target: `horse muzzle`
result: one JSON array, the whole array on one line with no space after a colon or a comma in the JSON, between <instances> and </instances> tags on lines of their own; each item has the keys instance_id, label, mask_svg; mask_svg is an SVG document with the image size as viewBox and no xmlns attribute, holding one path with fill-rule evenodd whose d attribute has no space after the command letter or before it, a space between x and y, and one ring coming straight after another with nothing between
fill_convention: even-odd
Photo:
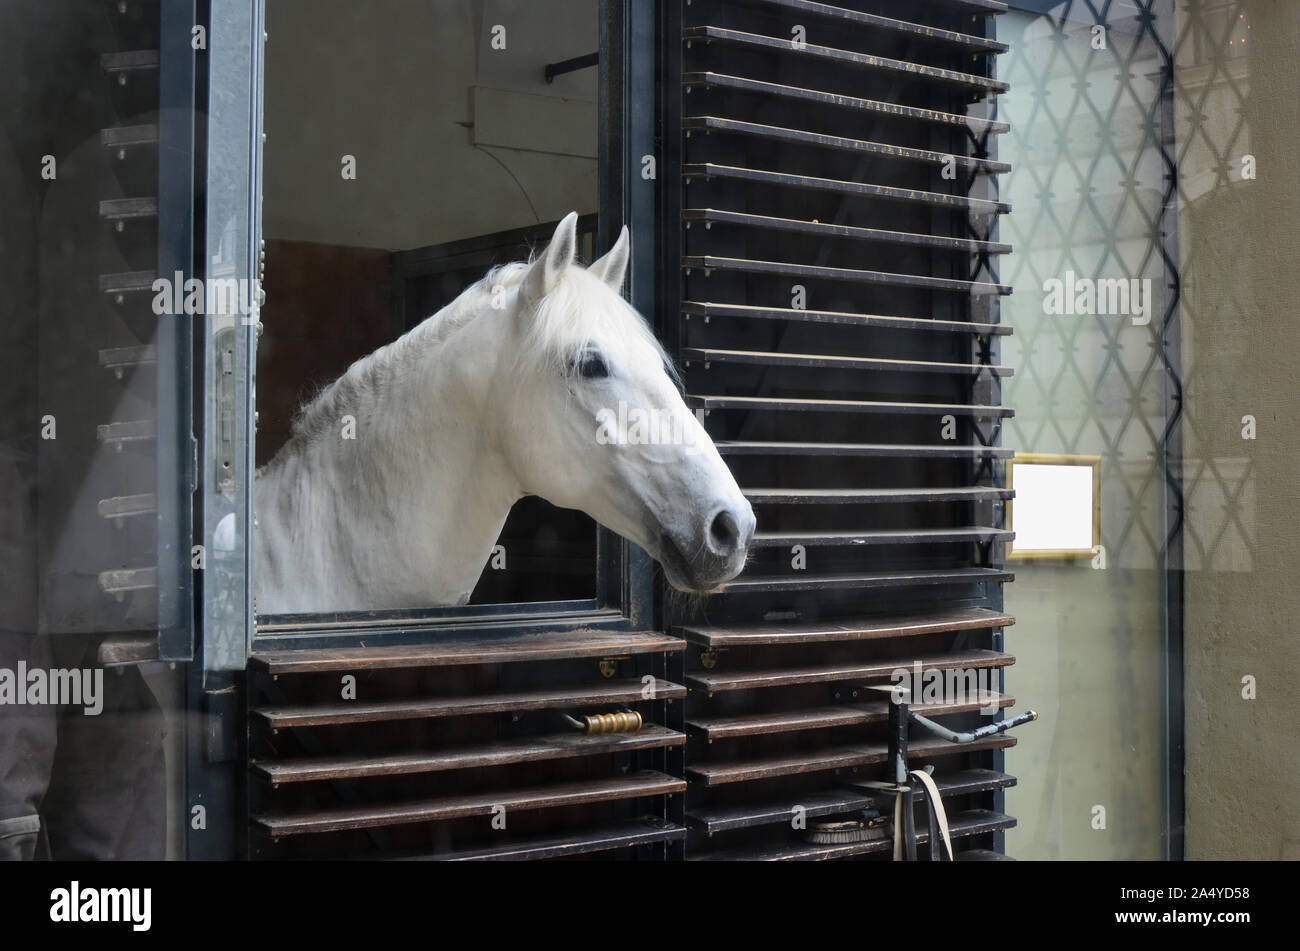
<instances>
[{"instance_id":1,"label":"horse muzzle","mask_svg":"<svg viewBox=\"0 0 1300 951\"><path fill-rule=\"evenodd\" d=\"M684 535L669 531L661 532L658 559L664 569L666 578L674 588L693 593L707 592L736 577L744 567L749 544L753 536L756 522L751 508L745 503L742 507L724 507L714 510L694 531Z\"/></svg>"}]
</instances>

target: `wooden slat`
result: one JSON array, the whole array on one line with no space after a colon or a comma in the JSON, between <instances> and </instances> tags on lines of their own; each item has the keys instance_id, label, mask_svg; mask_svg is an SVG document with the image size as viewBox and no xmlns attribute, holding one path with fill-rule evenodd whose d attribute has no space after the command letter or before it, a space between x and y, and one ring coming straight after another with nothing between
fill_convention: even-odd
<instances>
[{"instance_id":1,"label":"wooden slat","mask_svg":"<svg viewBox=\"0 0 1300 951\"><path fill-rule=\"evenodd\" d=\"M880 837L863 842L822 845L793 840L787 843L705 853L690 857L692 861L808 861L840 859L875 853L890 853L893 847L892 829L882 829ZM958 839L1016 827L1017 822L1013 817L983 809L973 809L950 815L950 837ZM928 828L923 825L917 828L917 844L926 845L929 840Z\"/></svg>"},{"instance_id":2,"label":"wooden slat","mask_svg":"<svg viewBox=\"0 0 1300 951\"><path fill-rule=\"evenodd\" d=\"M551 709L582 709L644 700L645 685L639 680L631 679L604 682L590 685L500 693L488 693L454 697L405 699L368 703L357 702L254 709L252 713L272 729L279 729L478 715L503 712ZM652 700L679 699L686 695L686 687L663 680L656 680Z\"/></svg>"},{"instance_id":3,"label":"wooden slat","mask_svg":"<svg viewBox=\"0 0 1300 951\"><path fill-rule=\"evenodd\" d=\"M249 662L251 667L273 674L304 673L422 667L434 667L525 662L675 652L685 648L684 641L654 633L574 632L536 634L505 638L447 641L420 645L372 647L347 650L328 649L287 651L251 655Z\"/></svg>"},{"instance_id":4,"label":"wooden slat","mask_svg":"<svg viewBox=\"0 0 1300 951\"><path fill-rule=\"evenodd\" d=\"M688 729L701 735L710 743L745 736L768 735L869 725L888 722L890 701L886 698L831 706L804 708L792 711L721 717L696 717L686 722ZM961 702L914 703L909 706L910 710L925 716L944 716L1012 706L1015 702L1013 697L992 692Z\"/></svg>"},{"instance_id":5,"label":"wooden slat","mask_svg":"<svg viewBox=\"0 0 1300 951\"><path fill-rule=\"evenodd\" d=\"M850 618L825 621L769 624L756 623L749 627L686 625L677 632L690 642L713 648L823 643L894 638L967 630L1001 628L1015 624L1015 618L1007 613L977 607L920 614L874 618Z\"/></svg>"},{"instance_id":6,"label":"wooden slat","mask_svg":"<svg viewBox=\"0 0 1300 951\"><path fill-rule=\"evenodd\" d=\"M897 77L911 80L918 79L968 89L992 93L1007 92L1010 88L1009 83L986 76L848 50L808 43L795 50L788 37L775 37L707 25L687 28L682 33L688 42L723 43L743 48L785 53L817 61L881 72Z\"/></svg>"},{"instance_id":7,"label":"wooden slat","mask_svg":"<svg viewBox=\"0 0 1300 951\"><path fill-rule=\"evenodd\" d=\"M1011 499L1015 490L995 487L974 486L947 488L850 489L836 488L743 488L743 493L752 504L775 505L862 504L967 502Z\"/></svg>"},{"instance_id":8,"label":"wooden slat","mask_svg":"<svg viewBox=\"0 0 1300 951\"><path fill-rule=\"evenodd\" d=\"M1011 286L919 275L783 262L701 255L682 257L682 266L687 275L692 270L703 270L708 274L715 270L812 280L823 280L885 285L959 293L970 296L1006 295L1011 293Z\"/></svg>"},{"instance_id":9,"label":"wooden slat","mask_svg":"<svg viewBox=\"0 0 1300 951\"><path fill-rule=\"evenodd\" d=\"M912 655L863 662L781 667L732 671L721 669L691 671L685 677L690 686L710 693L779 687L800 684L888 680L893 672L900 669L911 670L915 662L920 662L922 670L978 669L1007 667L1015 663L1014 655L993 650L973 649L920 656Z\"/></svg>"},{"instance_id":10,"label":"wooden slat","mask_svg":"<svg viewBox=\"0 0 1300 951\"><path fill-rule=\"evenodd\" d=\"M259 761L251 765L252 772L274 784L434 773L461 769L488 768L520 763L537 762L675 746L685 743L685 735L655 724L646 724L638 732L601 735L589 735L578 732L500 740L479 746L425 752L390 754L370 757L337 756Z\"/></svg>"},{"instance_id":11,"label":"wooden slat","mask_svg":"<svg viewBox=\"0 0 1300 951\"><path fill-rule=\"evenodd\" d=\"M134 420L97 425L97 439L102 443L120 446L133 443L147 442L156 438L156 426L154 420Z\"/></svg>"},{"instance_id":12,"label":"wooden slat","mask_svg":"<svg viewBox=\"0 0 1300 951\"><path fill-rule=\"evenodd\" d=\"M826 707L817 707L785 712L710 718L701 716L687 722L687 727L713 742L745 736L766 735L868 725L886 722L888 718L889 700L871 700L865 702ZM911 705L910 709L927 716L941 716L985 710L992 704L999 709L1014 705L1014 697L992 693L962 703L946 702Z\"/></svg>"},{"instance_id":13,"label":"wooden slat","mask_svg":"<svg viewBox=\"0 0 1300 951\"><path fill-rule=\"evenodd\" d=\"M503 806L508 810L535 810L682 793L687 785L684 781L655 771L642 771L619 777L522 789L501 790L397 804L378 804L294 814L274 814L253 816L253 824L274 837L350 830L481 816L491 818L495 806Z\"/></svg>"},{"instance_id":14,"label":"wooden slat","mask_svg":"<svg viewBox=\"0 0 1300 951\"><path fill-rule=\"evenodd\" d=\"M157 355L156 346L150 345L102 349L98 351L98 360L99 366L117 371L127 368L153 364L157 363Z\"/></svg>"},{"instance_id":15,"label":"wooden slat","mask_svg":"<svg viewBox=\"0 0 1300 951\"><path fill-rule=\"evenodd\" d=\"M907 372L951 375L1009 377L1014 372L1010 367L980 363L976 364L820 354L748 351L701 347L685 347L680 352L688 366L693 361L709 364L715 363L772 367L888 372Z\"/></svg>"},{"instance_id":16,"label":"wooden slat","mask_svg":"<svg viewBox=\"0 0 1300 951\"><path fill-rule=\"evenodd\" d=\"M999 53L1005 52L1010 48L1007 44L983 37L923 24L914 23L809 0L744 0L744 2L769 6L786 10L793 14L817 16L833 20L839 26L850 24L881 31L901 33L910 39L928 41L949 46L954 46L980 52Z\"/></svg>"},{"instance_id":17,"label":"wooden slat","mask_svg":"<svg viewBox=\"0 0 1300 951\"><path fill-rule=\"evenodd\" d=\"M108 148L121 148L151 146L156 146L158 142L158 127L155 123L141 125L112 127L101 130L101 144Z\"/></svg>"},{"instance_id":18,"label":"wooden slat","mask_svg":"<svg viewBox=\"0 0 1300 951\"><path fill-rule=\"evenodd\" d=\"M829 747L820 749L785 753L741 761L713 763L695 763L687 767L688 775L708 786L713 786L756 781L788 776L875 765L887 762L889 757L887 743L881 742ZM1016 739L1006 734L998 734L963 744L956 744L934 737L915 739L909 745L909 760L925 760L948 755L959 755L986 750L1005 749L1015 745Z\"/></svg>"},{"instance_id":19,"label":"wooden slat","mask_svg":"<svg viewBox=\"0 0 1300 951\"><path fill-rule=\"evenodd\" d=\"M1012 448L974 445L927 445L838 443L765 441L719 440L714 444L722 456L853 456L895 458L950 458L954 459L985 458L1007 459L1015 455Z\"/></svg>"},{"instance_id":20,"label":"wooden slat","mask_svg":"<svg viewBox=\"0 0 1300 951\"><path fill-rule=\"evenodd\" d=\"M825 399L792 397L777 397L727 396L700 394L690 394L685 398L689 406L709 410L738 409L758 411L838 412L910 415L949 415L982 418L1009 418L1014 416L1014 410L1003 406L968 404L947 404Z\"/></svg>"},{"instance_id":21,"label":"wooden slat","mask_svg":"<svg viewBox=\"0 0 1300 951\"><path fill-rule=\"evenodd\" d=\"M829 192L848 197L880 199L933 206L978 215L1009 213L1012 209L1008 203L916 189L909 189L866 182L850 181L787 172L726 165L707 162L683 165L682 176L689 185L693 179L722 179L759 184Z\"/></svg>"},{"instance_id":22,"label":"wooden slat","mask_svg":"<svg viewBox=\"0 0 1300 951\"><path fill-rule=\"evenodd\" d=\"M107 594L124 594L132 591L149 590L157 587L157 567L146 567L145 568L104 570L98 573L97 579L100 589Z\"/></svg>"},{"instance_id":23,"label":"wooden slat","mask_svg":"<svg viewBox=\"0 0 1300 951\"><path fill-rule=\"evenodd\" d=\"M974 567L976 568L923 569L877 572L821 574L803 572L779 576L760 576L744 574L714 590L712 594L742 594L760 592L913 587L953 584L1002 583L1014 580L1014 573L1001 569Z\"/></svg>"},{"instance_id":24,"label":"wooden slat","mask_svg":"<svg viewBox=\"0 0 1300 951\"><path fill-rule=\"evenodd\" d=\"M157 272L153 270L143 270L144 271L123 272L101 275L99 279L99 286L101 293L108 294L139 293L151 291L153 283L157 277Z\"/></svg>"},{"instance_id":25,"label":"wooden slat","mask_svg":"<svg viewBox=\"0 0 1300 951\"><path fill-rule=\"evenodd\" d=\"M888 716L888 701L877 702L878 709L868 710L863 704L848 704L825 707L811 707L782 712L718 717L698 717L688 720L685 725L691 732L700 734L708 743L745 736L766 735L828 729L865 724L879 719L878 712Z\"/></svg>"},{"instance_id":26,"label":"wooden slat","mask_svg":"<svg viewBox=\"0 0 1300 951\"><path fill-rule=\"evenodd\" d=\"M102 200L99 204L99 215L107 220L120 221L128 219L153 218L157 216L158 210L157 199L153 197Z\"/></svg>"},{"instance_id":27,"label":"wooden slat","mask_svg":"<svg viewBox=\"0 0 1300 951\"><path fill-rule=\"evenodd\" d=\"M801 807L808 818L839 814L869 808L874 802L870 796L845 789L813 792L789 800L733 805L700 807L687 812L687 821L709 835L756 826L789 823L796 807Z\"/></svg>"},{"instance_id":28,"label":"wooden slat","mask_svg":"<svg viewBox=\"0 0 1300 951\"><path fill-rule=\"evenodd\" d=\"M815 310L802 310L727 303L686 301L681 307L687 320L693 317L704 317L706 323L717 317L746 319L777 320L804 323L826 323L849 328L878 328L891 330L981 334L1007 336L1013 333L1011 325L961 321L953 321L930 318L916 318Z\"/></svg>"},{"instance_id":29,"label":"wooden slat","mask_svg":"<svg viewBox=\"0 0 1300 951\"><path fill-rule=\"evenodd\" d=\"M784 233L803 234L816 237L862 241L883 244L934 248L946 251L965 253L1005 254L1011 252L1012 245L976 239L896 231L815 221L809 221L711 208L689 208L682 211L682 218L688 227L697 222L705 224L710 230L715 225L727 225L780 231Z\"/></svg>"},{"instance_id":30,"label":"wooden slat","mask_svg":"<svg viewBox=\"0 0 1300 951\"><path fill-rule=\"evenodd\" d=\"M148 71L157 70L159 66L159 50L133 50L101 54L100 58L102 70L110 74L119 74L137 71Z\"/></svg>"},{"instance_id":31,"label":"wooden slat","mask_svg":"<svg viewBox=\"0 0 1300 951\"><path fill-rule=\"evenodd\" d=\"M108 634L100 643L96 651L96 662L102 667L116 667L140 664L159 660L159 646L156 631L124 632Z\"/></svg>"},{"instance_id":32,"label":"wooden slat","mask_svg":"<svg viewBox=\"0 0 1300 951\"><path fill-rule=\"evenodd\" d=\"M569 831L561 834L485 848L461 850L447 853L407 858L406 861L514 861L559 859L578 855L602 853L628 848L682 840L686 834L686 829L674 823L651 819L644 819L607 827Z\"/></svg>"},{"instance_id":33,"label":"wooden slat","mask_svg":"<svg viewBox=\"0 0 1300 951\"><path fill-rule=\"evenodd\" d=\"M974 542L981 543L1011 541L1015 532L984 526L962 526L949 528L905 529L900 530L844 529L817 531L795 530L790 531L756 532L751 542L752 548L803 546L874 546L900 544L912 545Z\"/></svg>"},{"instance_id":34,"label":"wooden slat","mask_svg":"<svg viewBox=\"0 0 1300 951\"><path fill-rule=\"evenodd\" d=\"M1002 0L928 0L929 3L936 4L943 6L957 7L977 11L981 13L994 14L1005 13L1009 9L1007 3Z\"/></svg>"},{"instance_id":35,"label":"wooden slat","mask_svg":"<svg viewBox=\"0 0 1300 951\"><path fill-rule=\"evenodd\" d=\"M971 795L992 790L1009 788L1017 784L1017 777L995 770L975 768L949 773L936 773L933 778L943 800ZM861 780L851 780L841 779L836 782L844 788L867 792L870 788ZM914 797L917 802L923 802L926 797L926 790L922 786L915 791Z\"/></svg>"},{"instance_id":36,"label":"wooden slat","mask_svg":"<svg viewBox=\"0 0 1300 951\"><path fill-rule=\"evenodd\" d=\"M725 116L702 115L685 117L681 122L688 138L695 134L734 134L783 143L816 148L826 148L901 161L912 161L944 168L951 164L965 168L977 173L1005 173L1011 170L1009 163L999 162L972 156L958 155L807 130L763 124Z\"/></svg>"},{"instance_id":37,"label":"wooden slat","mask_svg":"<svg viewBox=\"0 0 1300 951\"><path fill-rule=\"evenodd\" d=\"M805 794L781 800L729 805L697 807L687 813L687 821L709 835L757 826L789 823L796 807L801 807L808 818L851 812L871 807L877 802L869 791L861 791L850 783L842 783L837 788ZM975 769L955 773L935 775L935 782L943 799L1015 785L1015 778L992 770ZM917 802L924 802L923 791L918 791ZM875 797L882 797L882 793L874 792Z\"/></svg>"},{"instance_id":38,"label":"wooden slat","mask_svg":"<svg viewBox=\"0 0 1300 951\"><path fill-rule=\"evenodd\" d=\"M100 500L97 507L98 515L103 518L110 519L118 519L156 514L156 496L152 492L130 496L123 496Z\"/></svg>"},{"instance_id":39,"label":"wooden slat","mask_svg":"<svg viewBox=\"0 0 1300 951\"><path fill-rule=\"evenodd\" d=\"M976 134L1000 134L1011 130L1008 123L930 109L856 97L821 90L797 87L750 78L709 71L684 73L683 85L688 94L693 87L717 88L756 94L772 101L783 100L824 105L922 121L934 124L967 129Z\"/></svg>"}]
</instances>

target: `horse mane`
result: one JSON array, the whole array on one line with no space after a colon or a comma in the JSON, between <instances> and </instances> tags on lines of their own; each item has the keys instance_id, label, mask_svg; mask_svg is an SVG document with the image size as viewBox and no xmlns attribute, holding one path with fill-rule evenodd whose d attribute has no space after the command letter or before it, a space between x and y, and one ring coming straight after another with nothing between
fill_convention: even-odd
<instances>
[{"instance_id":1,"label":"horse mane","mask_svg":"<svg viewBox=\"0 0 1300 951\"><path fill-rule=\"evenodd\" d=\"M629 303L586 269L577 265L567 268L538 307L519 350L520 363L546 366L572 376L578 355L598 336L625 351L639 343L652 348L679 389L682 384L677 369L644 319ZM519 293L536 253L526 262L513 262L495 266L448 305L393 342L354 362L340 377L322 387L300 409L291 427L290 443L311 441L325 431L335 432L342 417L365 404L365 396L379 392L396 367L422 357L486 310L475 299L506 291Z\"/></svg>"}]
</instances>

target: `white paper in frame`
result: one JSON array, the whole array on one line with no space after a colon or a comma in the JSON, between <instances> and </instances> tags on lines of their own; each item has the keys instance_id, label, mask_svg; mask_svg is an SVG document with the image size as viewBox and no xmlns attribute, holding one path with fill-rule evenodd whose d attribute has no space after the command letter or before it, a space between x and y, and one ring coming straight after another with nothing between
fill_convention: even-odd
<instances>
[{"instance_id":1,"label":"white paper in frame","mask_svg":"<svg viewBox=\"0 0 1300 951\"><path fill-rule=\"evenodd\" d=\"M1016 533L1008 548L1007 561L1092 559L1100 550L1100 457L1095 455L1017 453L1008 467L1007 485L1015 491L1015 498L1008 503L1008 528Z\"/></svg>"}]
</instances>

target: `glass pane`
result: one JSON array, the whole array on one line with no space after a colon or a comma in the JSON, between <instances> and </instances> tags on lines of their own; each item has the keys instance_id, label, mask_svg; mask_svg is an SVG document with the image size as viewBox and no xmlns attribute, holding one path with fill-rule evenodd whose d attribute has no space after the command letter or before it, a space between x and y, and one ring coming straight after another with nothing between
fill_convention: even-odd
<instances>
[{"instance_id":1,"label":"glass pane","mask_svg":"<svg viewBox=\"0 0 1300 951\"><path fill-rule=\"evenodd\" d=\"M390 5L380 18L367 6L333 0L279 0L268 5L265 110L264 230L266 239L265 332L258 344L258 465L294 457L291 429L300 409L355 362L417 327L499 264L522 260L547 243L558 221L571 211L579 213L580 257L591 261L597 213L598 74L593 64L546 80L545 65L596 53L598 42L597 0L546 0L525 5L444 1ZM463 573L469 556L473 603L586 600L596 594L597 528L589 516L528 497L510 511L494 509L485 550L478 522L466 530L465 555L444 554L428 574ZM476 488L459 482L440 488L430 504L413 491L350 499L347 504L409 510L409 519L430 518L430 532ZM389 460L467 453L436 432L365 449ZM341 610L446 605L456 601L407 591L393 599L377 579L363 603L329 606ZM302 613L324 609L304 599L266 595L259 613ZM330 418L340 453L369 436L346 430L348 420ZM465 407L461 417L489 425L493 405ZM428 371L441 381L452 375L431 354ZM400 399L408 406L430 396L411 387ZM397 385L394 377L373 380L378 389ZM366 521L367 512L351 512L352 525ZM259 505L282 505L263 493ZM356 547L386 544L379 536Z\"/></svg>"},{"instance_id":2,"label":"glass pane","mask_svg":"<svg viewBox=\"0 0 1300 951\"><path fill-rule=\"evenodd\" d=\"M156 293L155 280L191 270L194 57L186 27L168 34L157 5L51 4L6 4L0 12L0 55L14 70L0 93L0 556L0 858L160 858L169 853L166 751L173 775L183 762L183 728L167 721L184 672L159 661L188 659L192 654L190 316L170 311Z\"/></svg>"},{"instance_id":3,"label":"glass pane","mask_svg":"<svg viewBox=\"0 0 1300 951\"><path fill-rule=\"evenodd\" d=\"M1284 786L1298 779L1290 712L1270 715L1256 684L1268 680L1293 703L1294 677L1274 678L1294 654L1274 620L1290 586L1269 580L1294 552L1294 491L1295 441L1281 421L1291 418L1294 351L1279 330L1293 322L1289 270L1296 257L1295 176L1274 173L1292 165L1295 109L1290 92L1297 7L1218 0L1180 4L1159 0L1151 4L1030 3L999 19L999 38L1012 44L1000 72L1012 85L1001 106L1012 131L1002 140L1008 162L1006 239L1016 247L1002 275L1016 288L1005 312L1016 333L1004 351L1017 372L1005 395L1017 411L1005 439L1020 452L1097 454L1101 459L1101 548L1091 560L1022 562L1005 600L1017 623L1006 639L1018 662L1009 679L1056 728L1025 731L1013 756L1020 782L1006 797L1020 825L1007 834L1008 851L1020 858L1154 859L1182 853L1186 825L1186 857L1295 858L1296 830L1265 841L1276 798L1252 793L1259 773L1246 748L1276 764Z\"/></svg>"},{"instance_id":4,"label":"glass pane","mask_svg":"<svg viewBox=\"0 0 1300 951\"><path fill-rule=\"evenodd\" d=\"M21 46L49 27L40 49L79 64L62 77L44 76L33 67L6 104L4 283L8 289L3 327L4 430L2 436L6 515L6 626L16 630L68 633L145 632L183 626L185 634L170 646L175 656L189 655L189 608L172 561L188 560L188 513L178 513L177 500L189 475L187 415L184 438L177 438L178 415L185 416L188 404L178 405L186 325L157 306L153 283L162 268L188 265L188 240L176 245L176 232L188 228L189 178L159 174L159 134L177 154L189 154L188 112L178 129L173 114L160 111L157 79L119 66L113 57L122 43L159 45L157 18L114 31L97 10L93 16L37 17L6 38ZM191 83L192 64L185 54L167 64L172 82ZM167 551L161 594L159 546ZM159 242L160 217L168 223L167 241Z\"/></svg>"},{"instance_id":5,"label":"glass pane","mask_svg":"<svg viewBox=\"0 0 1300 951\"><path fill-rule=\"evenodd\" d=\"M1003 236L1014 248L1002 275L1016 290L1004 305L1004 317L1016 330L1003 349L1006 361L1018 371L1005 389L1006 402L1017 409L1004 438L1017 452L1101 454L1101 550L1096 559L1021 562L1006 592L1007 611L1018 619L1005 637L1018 663L1007 679L1055 730L1023 730L1013 759L1020 784L1007 792L1008 809L1020 822L1007 836L1008 852L1020 858L1160 858L1163 853L1162 749L1165 582L1164 367L1154 346L1171 303L1159 229L1164 207L1165 139L1173 132L1161 124L1163 46L1151 30L1129 17L1105 22L1107 52L1091 50L1092 21L1078 4L1045 17L1013 12L999 18L999 37L1013 47L1002 59L1000 75L1012 85L1000 108L1012 131L1002 138L1003 157L1013 165L1003 195L1015 211L1004 220ZM1140 289L1142 298L1126 302L1138 315L1106 313L1106 293L1091 311L1072 306L1086 282L1109 279ZM1059 314L1047 297L1057 279L1072 305ZM1109 833L1092 830L1092 806L1107 808ZM1084 781L1080 766L1105 763ZM1123 738L1123 766L1113 757Z\"/></svg>"}]
</instances>

